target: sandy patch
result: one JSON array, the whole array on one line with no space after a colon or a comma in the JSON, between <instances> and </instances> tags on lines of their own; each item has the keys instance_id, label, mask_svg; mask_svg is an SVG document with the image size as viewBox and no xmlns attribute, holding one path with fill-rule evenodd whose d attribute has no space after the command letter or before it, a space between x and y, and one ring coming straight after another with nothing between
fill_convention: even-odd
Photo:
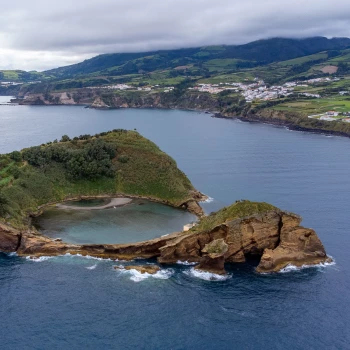
<instances>
[{"instance_id":1,"label":"sandy patch","mask_svg":"<svg viewBox=\"0 0 350 350\"><path fill-rule=\"evenodd\" d=\"M88 207L75 206L71 205L57 204L56 207L60 209L81 210L95 210L106 209L121 206L123 206L132 202L132 199L128 198L113 198L109 203L105 205Z\"/></svg>"}]
</instances>

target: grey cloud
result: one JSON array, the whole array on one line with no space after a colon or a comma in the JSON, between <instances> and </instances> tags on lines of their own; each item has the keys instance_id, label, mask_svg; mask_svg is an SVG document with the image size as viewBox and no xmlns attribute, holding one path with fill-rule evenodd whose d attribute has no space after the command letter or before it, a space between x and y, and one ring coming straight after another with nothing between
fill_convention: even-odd
<instances>
[{"instance_id":1,"label":"grey cloud","mask_svg":"<svg viewBox=\"0 0 350 350\"><path fill-rule=\"evenodd\" d=\"M291 1L271 0L175 0L88 0L78 3L68 0L62 0L58 2L17 0L15 6L8 4L1 5L0 40L0 52L5 49L17 52L22 61L27 51L36 52L48 52L57 58L53 66L60 57L68 56L84 57L100 53L111 52L141 51L218 44L239 44L258 39L277 36L288 37L305 37L319 35L330 37L337 36L350 36L350 0L295 0ZM38 66L42 65L38 55Z\"/></svg>"}]
</instances>

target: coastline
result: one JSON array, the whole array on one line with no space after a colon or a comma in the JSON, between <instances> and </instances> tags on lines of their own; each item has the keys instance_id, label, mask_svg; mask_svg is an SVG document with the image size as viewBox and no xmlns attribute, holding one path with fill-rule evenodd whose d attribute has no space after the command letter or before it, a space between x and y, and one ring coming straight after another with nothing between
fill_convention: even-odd
<instances>
[{"instance_id":1,"label":"coastline","mask_svg":"<svg viewBox=\"0 0 350 350\"><path fill-rule=\"evenodd\" d=\"M91 97L86 96L86 91L84 89L75 91L81 97L78 101L72 100L66 100L67 92L52 92L52 97L58 98L58 102L53 102L45 99L44 94L34 94L30 95L24 100L18 96L10 102L15 102L19 105L44 106L80 106L86 108L103 110L120 109L127 109L131 108L138 109L182 110L210 114L213 118L232 119L238 119L244 122L259 123L276 126L285 127L291 130L311 133L346 137L350 137L350 129L347 131L347 125L329 124L331 122L325 122L319 121L318 125L310 127L301 124L308 124L309 120L304 116L295 113L278 111L266 108L252 114L248 104L241 112L226 112L215 97L205 94L198 94L188 93L180 98L174 98L166 94L154 94L137 96L133 99L129 97L118 95L109 96L108 101L105 102L99 94L100 92L93 91L94 95ZM338 130L336 129L346 129L346 131Z\"/></svg>"},{"instance_id":2,"label":"coastline","mask_svg":"<svg viewBox=\"0 0 350 350\"><path fill-rule=\"evenodd\" d=\"M345 137L350 138L350 133L343 132L331 130L327 130L316 128L308 128L298 125L292 123L287 121L275 119L263 119L256 116L251 115L243 116L227 116L217 113L211 116L214 118L223 119L236 119L248 123L264 124L273 126L277 127L286 128L290 130L308 133L318 134L328 136L326 135Z\"/></svg>"}]
</instances>

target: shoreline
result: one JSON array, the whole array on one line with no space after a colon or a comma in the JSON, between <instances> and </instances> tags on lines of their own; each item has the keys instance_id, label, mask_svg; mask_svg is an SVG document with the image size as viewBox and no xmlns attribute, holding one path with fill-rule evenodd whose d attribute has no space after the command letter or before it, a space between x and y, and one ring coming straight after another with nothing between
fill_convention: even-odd
<instances>
[{"instance_id":1,"label":"shoreline","mask_svg":"<svg viewBox=\"0 0 350 350\"><path fill-rule=\"evenodd\" d=\"M326 136L328 135L335 136L350 138L350 134L343 132L330 130L326 130L315 128L315 129L303 127L289 122L285 122L282 120L260 119L251 115L245 116L225 116L219 113L215 113L217 114L212 115L213 118L239 120L243 122L248 123L262 124L269 125L277 127L286 128L290 130L308 133L318 134Z\"/></svg>"},{"instance_id":2,"label":"shoreline","mask_svg":"<svg viewBox=\"0 0 350 350\"><path fill-rule=\"evenodd\" d=\"M277 118L271 118L258 114L254 115L250 114L244 115L225 115L216 109L212 110L209 108L184 108L180 106L172 106L174 107L160 105L160 106L149 105L135 106L93 106L93 103L77 103L71 104L58 103L54 104L52 103L48 104L22 103L16 103L11 106L23 106L21 105L30 106L80 106L87 109L106 110L131 109L143 109L174 110L196 112L210 115L214 118L225 119L237 119L243 122L258 123L269 125L284 127L288 128L289 130L319 134L337 136L350 138L350 133L333 130L326 130L318 128L312 128L304 127L292 122ZM288 114L279 112L284 116Z\"/></svg>"},{"instance_id":3,"label":"shoreline","mask_svg":"<svg viewBox=\"0 0 350 350\"><path fill-rule=\"evenodd\" d=\"M120 197L122 198L111 198L110 202L107 204L99 206L84 207L71 205L57 204L56 203L56 208L67 210L89 210L87 211L94 210L99 210L112 208L117 207L122 207L132 203L133 199L129 198L124 198Z\"/></svg>"},{"instance_id":4,"label":"shoreline","mask_svg":"<svg viewBox=\"0 0 350 350\"><path fill-rule=\"evenodd\" d=\"M46 203L38 207L36 211L29 213L29 218L36 217L40 216L47 207L51 207L61 205L66 202L71 202L83 200L106 199L127 199L131 201L135 199L139 199L146 200L157 203L165 205L176 209L185 210L199 218L206 216L203 209L200 205L200 203L205 201L209 197L202 193L197 191L198 195L198 198L189 198L184 202L178 205L173 204L165 200L157 198L144 196L132 195L120 193L115 194L95 195L96 196L90 195L84 196L84 195L68 198L58 201ZM71 206L67 206L67 209L71 209ZM127 203L122 205L127 205Z\"/></svg>"}]
</instances>

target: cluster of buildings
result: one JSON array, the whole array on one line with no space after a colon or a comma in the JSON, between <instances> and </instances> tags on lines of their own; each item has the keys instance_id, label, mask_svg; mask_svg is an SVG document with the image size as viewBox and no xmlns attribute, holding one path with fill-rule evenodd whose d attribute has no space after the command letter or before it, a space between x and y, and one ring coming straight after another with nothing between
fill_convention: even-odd
<instances>
[{"instance_id":1,"label":"cluster of buildings","mask_svg":"<svg viewBox=\"0 0 350 350\"><path fill-rule=\"evenodd\" d=\"M324 78L317 78L306 80L305 82L310 84L321 83L326 82L339 81L340 79L336 77L332 78L326 77Z\"/></svg>"},{"instance_id":2,"label":"cluster of buildings","mask_svg":"<svg viewBox=\"0 0 350 350\"><path fill-rule=\"evenodd\" d=\"M226 90L231 90L235 92L240 92L245 98L247 102L251 102L255 100L259 100L266 101L275 99L281 97L289 96L295 92L295 88L307 88L311 84L335 81L341 80L338 78L331 78L328 77L324 78L320 78L310 79L302 82L296 81L288 82L282 85L267 87L264 81L256 78L254 83L250 84L238 83L229 83L207 84L199 84L193 88L189 89L201 92L207 92L213 94L217 94ZM320 94L301 92L298 95L314 98L321 98ZM346 92L342 92L342 94L348 93L347 90Z\"/></svg>"},{"instance_id":3,"label":"cluster of buildings","mask_svg":"<svg viewBox=\"0 0 350 350\"><path fill-rule=\"evenodd\" d=\"M325 121L339 121L346 122L350 123L350 112L342 112L332 111L328 111L328 112L320 114L307 116L309 117L307 118L316 119L317 119Z\"/></svg>"},{"instance_id":4,"label":"cluster of buildings","mask_svg":"<svg viewBox=\"0 0 350 350\"><path fill-rule=\"evenodd\" d=\"M98 89L117 90L122 90L120 91L127 90L131 90L144 91L149 92L156 89L160 89L160 86L158 85L151 86L137 87L125 84L117 84L113 85L107 85L96 87L92 86L87 88L92 89ZM165 87L163 91L165 92L169 92L175 89L171 86L168 87Z\"/></svg>"},{"instance_id":5,"label":"cluster of buildings","mask_svg":"<svg viewBox=\"0 0 350 350\"><path fill-rule=\"evenodd\" d=\"M3 86L10 86L21 85L24 83L16 82L9 82L3 81L5 82L0 82L0 85Z\"/></svg>"},{"instance_id":6,"label":"cluster of buildings","mask_svg":"<svg viewBox=\"0 0 350 350\"><path fill-rule=\"evenodd\" d=\"M236 92L240 92L247 102L251 102L255 100L265 100L263 101L272 100L284 96L284 97L293 94L295 87L304 86L304 87L309 85L300 85L295 82L287 83L281 86L275 86L267 87L264 81L255 79L257 80L253 84L236 83L230 83L208 84L200 84L195 87L189 89L195 90L201 92L206 92L214 94L217 94L223 91L230 90ZM305 93L304 95L318 98L321 96L314 94L309 94Z\"/></svg>"},{"instance_id":7,"label":"cluster of buildings","mask_svg":"<svg viewBox=\"0 0 350 350\"><path fill-rule=\"evenodd\" d=\"M133 87L125 84L117 84L115 85L108 85L97 87L87 87L90 89L100 89L117 90L122 90L133 89Z\"/></svg>"},{"instance_id":8,"label":"cluster of buildings","mask_svg":"<svg viewBox=\"0 0 350 350\"><path fill-rule=\"evenodd\" d=\"M25 84L23 82L7 81L2 81L1 83L0 81L0 85L3 86L12 86L21 85ZM41 83L41 81L30 81L26 82L26 84L32 84Z\"/></svg>"}]
</instances>

